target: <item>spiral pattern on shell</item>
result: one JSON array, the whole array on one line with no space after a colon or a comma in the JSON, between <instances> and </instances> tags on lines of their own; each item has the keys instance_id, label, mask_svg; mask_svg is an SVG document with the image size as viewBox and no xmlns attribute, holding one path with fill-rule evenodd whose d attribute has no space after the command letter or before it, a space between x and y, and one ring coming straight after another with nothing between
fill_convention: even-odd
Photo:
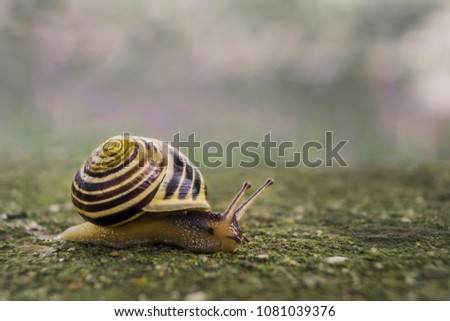
<instances>
[{"instance_id":1,"label":"spiral pattern on shell","mask_svg":"<svg viewBox=\"0 0 450 321\"><path fill-rule=\"evenodd\" d=\"M72 201L77 212L86 220L97 225L106 226L116 226L125 224L132 221L145 214L149 215L154 212L168 212L186 209L194 209L209 211L210 207L206 199L206 187L199 169L192 165L188 158L168 144L155 139L133 136L116 136L109 139L96 149L92 153L78 171L72 184Z\"/></svg>"}]
</instances>

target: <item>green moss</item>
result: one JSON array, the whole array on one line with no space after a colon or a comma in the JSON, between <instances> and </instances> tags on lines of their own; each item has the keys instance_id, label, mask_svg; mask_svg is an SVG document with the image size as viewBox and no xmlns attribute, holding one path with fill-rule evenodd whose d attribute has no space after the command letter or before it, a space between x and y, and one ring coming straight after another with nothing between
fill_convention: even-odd
<instances>
[{"instance_id":1,"label":"green moss","mask_svg":"<svg viewBox=\"0 0 450 321\"><path fill-rule=\"evenodd\" d=\"M276 182L247 213L242 225L252 242L243 245L232 253L197 254L164 245L144 246L119 250L103 247L62 242L54 237L66 228L82 221L70 206L69 188L72 177L78 166L60 161L5 162L2 167L11 169L0 174L0 213L15 213L25 211L26 215L5 215L0 217L0 300L181 300L186 299L235 300L450 300L450 234L448 230L450 213L450 165L434 165L328 170L234 170L204 171L210 193L210 201L214 209L223 210L239 188L243 180L250 180L255 187L271 175ZM333 257L342 257L347 259L329 259Z\"/></svg>"}]
</instances>

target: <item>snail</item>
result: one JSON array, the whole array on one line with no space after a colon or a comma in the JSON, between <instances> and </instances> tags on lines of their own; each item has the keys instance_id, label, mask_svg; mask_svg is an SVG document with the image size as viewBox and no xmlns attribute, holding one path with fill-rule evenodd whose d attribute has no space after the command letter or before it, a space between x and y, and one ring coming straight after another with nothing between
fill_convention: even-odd
<instances>
[{"instance_id":1,"label":"snail","mask_svg":"<svg viewBox=\"0 0 450 321\"><path fill-rule=\"evenodd\" d=\"M207 189L199 169L192 164L187 157L167 143L154 139L135 136L116 136L109 139L93 151L86 161L76 173L72 186L72 201L75 209L87 222L69 228L59 235L63 240L97 244L120 248L143 243L161 243L181 247L194 252L230 252L237 248L241 243L249 241L239 225L239 221L253 201L274 181L270 178L244 202L238 207L239 202L250 186L250 182L244 182L241 188L224 213L212 211L207 199Z\"/></svg>"}]
</instances>

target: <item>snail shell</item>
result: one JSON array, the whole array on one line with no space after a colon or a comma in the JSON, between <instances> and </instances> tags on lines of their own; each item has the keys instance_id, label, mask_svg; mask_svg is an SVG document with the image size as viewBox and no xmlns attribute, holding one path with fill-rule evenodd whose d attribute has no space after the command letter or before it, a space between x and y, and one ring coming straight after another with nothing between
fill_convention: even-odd
<instances>
[{"instance_id":1,"label":"snail shell","mask_svg":"<svg viewBox=\"0 0 450 321\"><path fill-rule=\"evenodd\" d=\"M116 226L125 224L138 218L145 213L156 212L167 212L185 209L196 209L208 212L211 208L206 199L206 189L203 178L199 170L191 164L188 158L168 144L164 144L158 140L134 136L124 139L121 135L109 139L94 151L77 172L72 185L72 201L77 212L86 220L94 224L102 226Z\"/></svg>"}]
</instances>

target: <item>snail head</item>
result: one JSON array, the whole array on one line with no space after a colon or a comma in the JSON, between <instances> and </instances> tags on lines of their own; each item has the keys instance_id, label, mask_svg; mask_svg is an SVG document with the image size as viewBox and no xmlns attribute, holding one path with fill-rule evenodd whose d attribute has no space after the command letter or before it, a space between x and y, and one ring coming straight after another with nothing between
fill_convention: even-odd
<instances>
[{"instance_id":1,"label":"snail head","mask_svg":"<svg viewBox=\"0 0 450 321\"><path fill-rule=\"evenodd\" d=\"M269 178L266 182L238 207L239 202L245 193L251 186L249 182L244 182L240 190L228 207L221 215L218 227L215 231L215 234L222 239L223 246L236 247L243 242L250 242L243 232L239 224L239 221L257 197L269 186L273 184L273 179Z\"/></svg>"}]
</instances>

